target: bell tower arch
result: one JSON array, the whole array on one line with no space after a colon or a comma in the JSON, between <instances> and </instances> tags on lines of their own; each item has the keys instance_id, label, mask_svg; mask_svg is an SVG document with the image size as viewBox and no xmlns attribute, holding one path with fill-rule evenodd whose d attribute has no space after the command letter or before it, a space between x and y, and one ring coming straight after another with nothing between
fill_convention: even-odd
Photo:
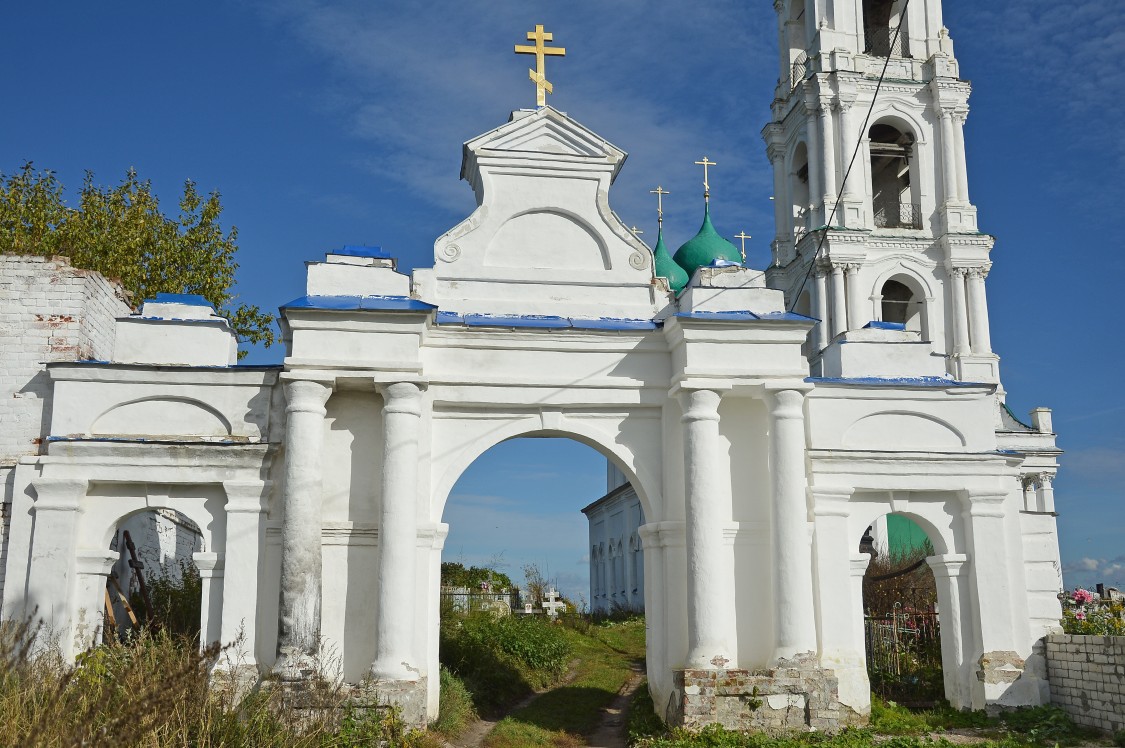
<instances>
[{"instance_id":1,"label":"bell tower arch","mask_svg":"<svg viewBox=\"0 0 1125 748\"><path fill-rule=\"evenodd\" d=\"M781 63L770 123L762 131L774 172L776 230L769 284L784 291L790 308L808 292L819 326L810 336L809 359L815 374L824 350L843 334L861 329L873 322L898 323L884 317L883 295L883 280L909 267L912 275L922 268L936 295L925 302L929 324L917 332L945 362L946 372L961 379L998 383L998 361L989 342L985 284L994 238L979 232L976 208L970 200L963 127L969 112L970 85L961 75L948 30L942 25L942 0L775 0Z\"/></svg>"}]
</instances>

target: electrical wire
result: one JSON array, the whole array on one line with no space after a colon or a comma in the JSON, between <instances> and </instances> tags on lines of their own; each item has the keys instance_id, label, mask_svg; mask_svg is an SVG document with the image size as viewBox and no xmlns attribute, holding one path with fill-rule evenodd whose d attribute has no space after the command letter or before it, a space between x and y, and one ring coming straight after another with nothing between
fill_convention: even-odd
<instances>
[{"instance_id":1,"label":"electrical wire","mask_svg":"<svg viewBox=\"0 0 1125 748\"><path fill-rule=\"evenodd\" d=\"M873 97L862 126L856 139L856 145L847 169L839 186L839 192L830 214L826 216L825 225L821 231L821 237L802 282L793 296L789 311L793 312L816 266L817 259L821 253L828 234L839 207L847 180L851 173L859 153L862 143L862 136L866 131L884 81L891 57L888 49L888 54L879 77ZM900 12L900 17L890 44L892 51L897 45L910 0L906 0ZM821 324L826 324L828 320L821 320Z\"/></svg>"}]
</instances>

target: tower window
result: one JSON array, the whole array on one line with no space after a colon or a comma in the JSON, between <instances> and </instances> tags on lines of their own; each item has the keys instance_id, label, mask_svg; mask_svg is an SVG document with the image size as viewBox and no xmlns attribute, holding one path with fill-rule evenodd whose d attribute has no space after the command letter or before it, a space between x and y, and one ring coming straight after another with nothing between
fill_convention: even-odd
<instances>
[{"instance_id":1,"label":"tower window","mask_svg":"<svg viewBox=\"0 0 1125 748\"><path fill-rule=\"evenodd\" d=\"M876 228L895 228L922 229L920 205L913 200L911 173L911 162L914 140L913 135L881 122L870 129L870 145L873 211Z\"/></svg>"},{"instance_id":2,"label":"tower window","mask_svg":"<svg viewBox=\"0 0 1125 748\"><path fill-rule=\"evenodd\" d=\"M882 57L909 57L905 25L895 40L895 30L900 25L903 0L864 0L863 9L865 40L865 53Z\"/></svg>"},{"instance_id":3,"label":"tower window","mask_svg":"<svg viewBox=\"0 0 1125 748\"><path fill-rule=\"evenodd\" d=\"M881 303L882 321L904 324L906 329L921 332L922 301L909 286L897 280L892 279L885 282L881 290L882 301Z\"/></svg>"}]
</instances>

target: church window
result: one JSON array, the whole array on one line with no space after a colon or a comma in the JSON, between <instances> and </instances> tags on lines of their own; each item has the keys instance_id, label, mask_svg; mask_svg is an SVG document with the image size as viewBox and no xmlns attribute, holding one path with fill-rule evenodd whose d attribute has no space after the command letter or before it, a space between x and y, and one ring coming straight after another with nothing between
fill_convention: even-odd
<instances>
[{"instance_id":1,"label":"church window","mask_svg":"<svg viewBox=\"0 0 1125 748\"><path fill-rule=\"evenodd\" d=\"M904 24L896 39L896 31L902 19L902 11L905 4L902 0L863 0L863 10L865 41L865 53L881 57L909 57L906 29Z\"/></svg>"},{"instance_id":2,"label":"church window","mask_svg":"<svg viewBox=\"0 0 1125 748\"><path fill-rule=\"evenodd\" d=\"M913 147L915 140L913 135L887 123L878 123L871 128L869 146L871 162L872 196L875 228L922 229L920 204L913 197L915 191L911 173L914 159Z\"/></svg>"},{"instance_id":3,"label":"church window","mask_svg":"<svg viewBox=\"0 0 1125 748\"><path fill-rule=\"evenodd\" d=\"M792 0L790 11L785 27L785 37L782 44L787 44L789 50L790 76L790 88L796 87L805 77L808 71L807 36L804 7L804 0Z\"/></svg>"}]
</instances>

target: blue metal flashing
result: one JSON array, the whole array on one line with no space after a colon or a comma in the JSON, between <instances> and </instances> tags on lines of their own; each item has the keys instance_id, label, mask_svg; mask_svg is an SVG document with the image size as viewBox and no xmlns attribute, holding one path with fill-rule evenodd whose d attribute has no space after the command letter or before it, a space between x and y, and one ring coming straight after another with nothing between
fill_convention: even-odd
<instances>
[{"instance_id":1,"label":"blue metal flashing","mask_svg":"<svg viewBox=\"0 0 1125 748\"><path fill-rule=\"evenodd\" d=\"M117 436L113 437L73 436L47 436L48 443L62 442L83 442L126 443L163 444L217 446L256 446L266 444L261 441L251 441L244 438L216 439L207 438L183 439L152 437L137 437Z\"/></svg>"},{"instance_id":2,"label":"blue metal flashing","mask_svg":"<svg viewBox=\"0 0 1125 748\"><path fill-rule=\"evenodd\" d=\"M810 377L806 378L806 382L818 385L833 385L898 387L903 386L913 387L956 388L968 388L993 387L994 385L983 383L959 381L951 378L932 376L922 377L858 377L852 378Z\"/></svg>"},{"instance_id":3,"label":"blue metal flashing","mask_svg":"<svg viewBox=\"0 0 1125 748\"><path fill-rule=\"evenodd\" d=\"M906 327L905 323L898 323L873 320L865 325L864 329L892 330L893 331L905 331Z\"/></svg>"},{"instance_id":4,"label":"blue metal flashing","mask_svg":"<svg viewBox=\"0 0 1125 748\"><path fill-rule=\"evenodd\" d=\"M338 250L329 250L326 254L359 257L367 257L385 259L391 259L391 255L386 251L377 246L347 245Z\"/></svg>"},{"instance_id":5,"label":"blue metal flashing","mask_svg":"<svg viewBox=\"0 0 1125 748\"><path fill-rule=\"evenodd\" d=\"M197 294L187 294L157 293L154 299L146 299L144 303L173 303L194 306L205 306L209 307L214 306L204 296Z\"/></svg>"},{"instance_id":6,"label":"blue metal flashing","mask_svg":"<svg viewBox=\"0 0 1125 748\"><path fill-rule=\"evenodd\" d=\"M493 327L555 329L577 329L621 331L653 330L658 328L658 323L652 320L612 318L584 319L545 315L510 315L464 314L447 311L439 311L436 316L437 324L459 324L471 327Z\"/></svg>"},{"instance_id":7,"label":"blue metal flashing","mask_svg":"<svg viewBox=\"0 0 1125 748\"><path fill-rule=\"evenodd\" d=\"M717 268L734 267L745 267L742 263L726 260L721 258L717 258L710 263L707 267Z\"/></svg>"},{"instance_id":8,"label":"blue metal flashing","mask_svg":"<svg viewBox=\"0 0 1125 748\"><path fill-rule=\"evenodd\" d=\"M304 296L282 305L281 309L295 308L349 311L353 310L376 311L410 311L427 312L437 308L433 305L403 296Z\"/></svg>"},{"instance_id":9,"label":"blue metal flashing","mask_svg":"<svg viewBox=\"0 0 1125 748\"><path fill-rule=\"evenodd\" d=\"M792 312L776 312L757 314L744 309L740 311L712 312L702 311L680 312L673 315L680 318L727 322L768 321L799 321L816 322L811 318Z\"/></svg>"}]
</instances>

